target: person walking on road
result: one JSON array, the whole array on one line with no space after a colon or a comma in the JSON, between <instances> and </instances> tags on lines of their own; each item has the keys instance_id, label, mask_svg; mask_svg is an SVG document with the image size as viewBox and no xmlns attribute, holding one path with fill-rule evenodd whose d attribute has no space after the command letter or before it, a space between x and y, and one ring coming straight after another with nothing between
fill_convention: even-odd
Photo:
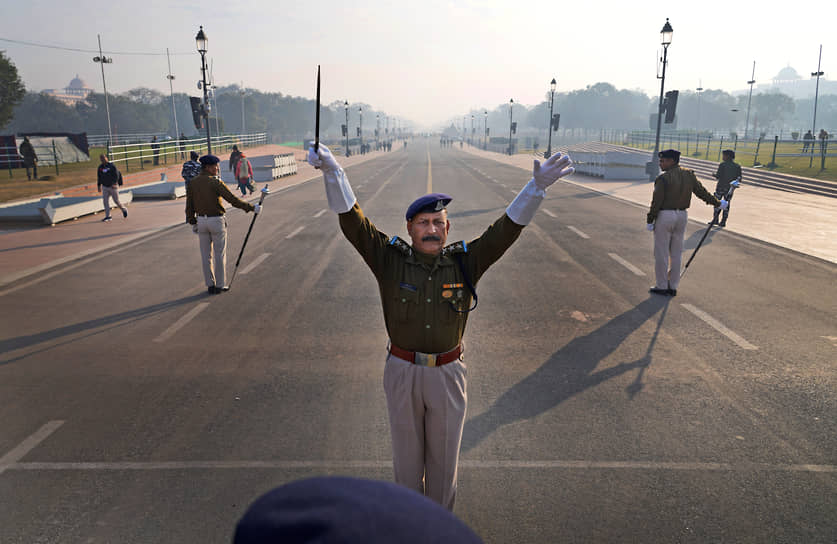
<instances>
[{"instance_id":1,"label":"person walking on road","mask_svg":"<svg viewBox=\"0 0 837 544\"><path fill-rule=\"evenodd\" d=\"M229 159L229 171L235 174L237 164L242 154L240 150L238 149L237 145L233 145L231 153Z\"/></svg>"},{"instance_id":2,"label":"person walking on road","mask_svg":"<svg viewBox=\"0 0 837 544\"><path fill-rule=\"evenodd\" d=\"M23 164L26 170L28 180L31 181L34 173L34 178L37 182L38 177L37 170L37 165L38 159L34 147L29 140L28 136L24 136L24 139L19 148L19 152L23 159ZM30 173L30 169L32 169L32 173Z\"/></svg>"},{"instance_id":3,"label":"person walking on road","mask_svg":"<svg viewBox=\"0 0 837 544\"><path fill-rule=\"evenodd\" d=\"M188 189L189 182L200 173L201 165L198 160L199 154L195 151L190 151L190 160L184 163L181 171L181 175L184 180L185 186Z\"/></svg>"},{"instance_id":4,"label":"person walking on road","mask_svg":"<svg viewBox=\"0 0 837 544\"><path fill-rule=\"evenodd\" d=\"M735 150L727 149L722 152L723 161L719 165L717 171L713 176L718 180L715 188L714 195L718 200L723 199L730 189L730 183L735 180L742 178L742 170L740 165L734 162L735 154ZM723 215L718 227L725 227L730 211L730 206L732 195L729 196L727 208L723 210ZM721 209L716 207L712 222L717 223Z\"/></svg>"},{"instance_id":5,"label":"person walking on road","mask_svg":"<svg viewBox=\"0 0 837 544\"><path fill-rule=\"evenodd\" d=\"M659 152L659 165L662 172L655 180L652 200L647 217L647 230L654 232L654 248L656 284L648 290L654 294L676 296L680 278L684 235L688 217L687 210L693 193L708 204L725 210L728 205L727 200L720 200L708 192L701 184L692 170L683 168L679 166L680 152L672 148Z\"/></svg>"},{"instance_id":6,"label":"person walking on road","mask_svg":"<svg viewBox=\"0 0 837 544\"><path fill-rule=\"evenodd\" d=\"M568 156L557 153L542 165L536 159L532 178L498 219L479 237L469 242L446 243L450 227L446 208L453 198L443 193L430 193L415 200L406 210L406 227L412 243L380 232L361 210L344 171L326 146L319 144L318 151L309 148L308 162L323 172L328 206L337 213L342 232L368 265L378 282L389 343L383 379L391 431L395 481L429 497L449 510L453 509L456 495L458 461L466 410L466 367L462 357L462 340L472 299L476 302L476 286L482 275L516 241L524 227L532 220L549 186L574 171Z\"/></svg>"},{"instance_id":7,"label":"person walking on road","mask_svg":"<svg viewBox=\"0 0 837 544\"><path fill-rule=\"evenodd\" d=\"M122 174L114 164L109 161L106 155L100 154L100 164L97 170L97 185L98 191L102 193L105 216L102 221L107 222L112 220L110 213L111 211L110 199L113 198L115 205L121 209L124 218L128 217L128 209L119 201L118 187L123 185L123 181Z\"/></svg>"},{"instance_id":8,"label":"person walking on road","mask_svg":"<svg viewBox=\"0 0 837 544\"><path fill-rule=\"evenodd\" d=\"M218 177L220 166L220 159L213 155L205 155L199 159L202 166L200 174L191 179L187 187L186 206L186 222L192 225L193 231L199 235L202 267L208 294L219 294L228 290L225 280L227 233L227 226L222 198L234 206L247 212L254 211L259 214L260 208L259 204L253 205L237 198Z\"/></svg>"},{"instance_id":9,"label":"person walking on road","mask_svg":"<svg viewBox=\"0 0 837 544\"><path fill-rule=\"evenodd\" d=\"M253 174L253 169L251 164L244 153L241 153L235 167L234 171L239 188L244 197L247 193L248 188L251 195L255 192L255 187L252 182Z\"/></svg>"}]
</instances>

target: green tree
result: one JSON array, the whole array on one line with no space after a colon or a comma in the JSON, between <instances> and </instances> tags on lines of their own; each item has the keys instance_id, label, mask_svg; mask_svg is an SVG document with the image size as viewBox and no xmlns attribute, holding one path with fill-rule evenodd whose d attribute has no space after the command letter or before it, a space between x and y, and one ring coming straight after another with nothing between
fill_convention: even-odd
<instances>
[{"instance_id":1,"label":"green tree","mask_svg":"<svg viewBox=\"0 0 837 544\"><path fill-rule=\"evenodd\" d=\"M26 93L25 88L18 74L17 68L5 54L4 52L0 51L0 128L4 127L12 118L15 107L22 101Z\"/></svg>"}]
</instances>

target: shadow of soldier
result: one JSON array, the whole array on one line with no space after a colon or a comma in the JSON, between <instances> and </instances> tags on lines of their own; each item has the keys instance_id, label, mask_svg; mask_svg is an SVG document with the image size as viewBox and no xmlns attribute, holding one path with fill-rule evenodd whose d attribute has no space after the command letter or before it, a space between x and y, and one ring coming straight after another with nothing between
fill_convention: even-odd
<instances>
[{"instance_id":1,"label":"shadow of soldier","mask_svg":"<svg viewBox=\"0 0 837 544\"><path fill-rule=\"evenodd\" d=\"M652 296L633 308L614 318L596 330L582 337L576 338L551 356L540 368L509 389L485 412L468 420L465 425L461 451L466 452L474 448L490 435L501 427L519 421L531 419L552 409L568 399L586 390L634 369L641 369L633 383L626 390L631 399L642 390L644 372L651 362L651 354L659 333L671 298ZM595 371L600 362L610 355L630 335L663 309L645 355L638 360L620 363L605 369Z\"/></svg>"}]
</instances>

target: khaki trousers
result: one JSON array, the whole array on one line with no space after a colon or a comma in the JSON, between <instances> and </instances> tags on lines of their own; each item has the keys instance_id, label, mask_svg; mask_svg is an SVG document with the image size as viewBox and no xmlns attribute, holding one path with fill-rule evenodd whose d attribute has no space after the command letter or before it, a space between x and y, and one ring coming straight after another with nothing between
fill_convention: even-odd
<instances>
[{"instance_id":1,"label":"khaki trousers","mask_svg":"<svg viewBox=\"0 0 837 544\"><path fill-rule=\"evenodd\" d=\"M685 231L688 215L686 210L660 210L655 221L654 236L654 247L655 265L656 287L660 289L678 289L681 271L681 265Z\"/></svg>"},{"instance_id":2,"label":"khaki trousers","mask_svg":"<svg viewBox=\"0 0 837 544\"><path fill-rule=\"evenodd\" d=\"M213 286L220 287L225 286L226 247L227 228L224 215L215 217L197 216L198 233L200 244L201 259L204 277L207 287Z\"/></svg>"},{"instance_id":3,"label":"khaki trousers","mask_svg":"<svg viewBox=\"0 0 837 544\"><path fill-rule=\"evenodd\" d=\"M106 186L102 186L102 192L103 204L105 213L105 217L110 217L111 206L109 201L112 197L116 206L121 209L125 211L125 208L121 203L119 199L117 186L108 187Z\"/></svg>"},{"instance_id":4,"label":"khaki trousers","mask_svg":"<svg viewBox=\"0 0 837 544\"><path fill-rule=\"evenodd\" d=\"M384 385L389 415L393 454L394 476L397 483L423 494L452 511L454 506L457 484L457 467L467 405L466 385L467 367L460 359L439 367L427 367L413 364L389 354L384 371Z\"/></svg>"}]
</instances>

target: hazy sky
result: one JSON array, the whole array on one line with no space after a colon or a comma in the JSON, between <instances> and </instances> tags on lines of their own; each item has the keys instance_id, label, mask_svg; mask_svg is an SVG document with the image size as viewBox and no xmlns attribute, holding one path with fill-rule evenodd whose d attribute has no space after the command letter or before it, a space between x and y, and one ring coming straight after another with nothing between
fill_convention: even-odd
<instances>
[{"instance_id":1,"label":"hazy sky","mask_svg":"<svg viewBox=\"0 0 837 544\"><path fill-rule=\"evenodd\" d=\"M541 102L554 76L561 92L578 89L602 80L621 88L640 89L655 97L659 91L656 62L661 50L659 33L668 16L674 29L665 90L703 88L733 91L745 88L755 59L757 83L766 83L784 66L791 65L804 77L816 70L819 45L823 45L823 69L828 80L837 78L830 70L837 62L836 4L825 2L787 4L779 11L764 2L754 9L749 2L707 0L691 2L630 2L607 0L576 3L534 0L515 2L322 0L316 2L207 0L177 3L154 0L73 1L31 0L6 6L0 19L0 38L88 50L97 49L97 33L113 63L105 67L109 92L122 92L141 85L169 92L165 48L170 48L175 91L199 95L195 83L200 77L200 59L193 40L201 24L207 33L216 82L220 85L244 82L245 87L313 98L317 63L322 65L322 101L365 102L381 110L428 126L467 113L470 108L493 108L512 99L528 106ZM0 47L15 63L28 89L63 88L76 74L101 93L102 77L93 53L57 50L0 41ZM123 52L145 52L159 55L127 55Z\"/></svg>"}]
</instances>

